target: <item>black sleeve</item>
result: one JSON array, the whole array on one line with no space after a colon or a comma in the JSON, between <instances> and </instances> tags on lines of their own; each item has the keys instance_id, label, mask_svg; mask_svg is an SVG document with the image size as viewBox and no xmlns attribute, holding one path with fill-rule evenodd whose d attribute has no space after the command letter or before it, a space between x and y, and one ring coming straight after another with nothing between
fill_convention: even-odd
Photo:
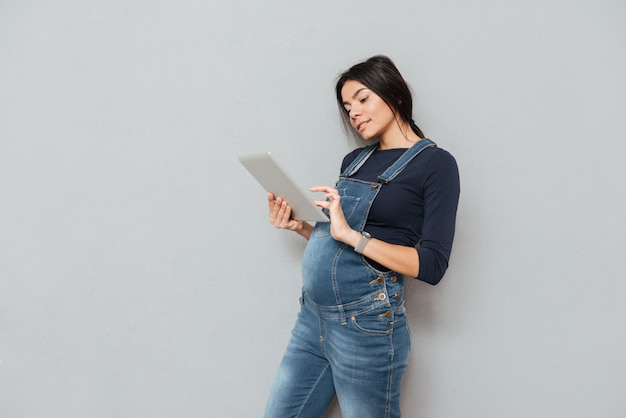
<instances>
[{"instance_id":1,"label":"black sleeve","mask_svg":"<svg viewBox=\"0 0 626 418\"><path fill-rule=\"evenodd\" d=\"M433 285L438 284L447 269L452 247L455 230L455 225L458 202L460 191L460 184L457 164L453 156L444 150L440 150L430 159L424 184L424 219L420 244L418 249L419 261L419 268L418 279Z\"/></svg>"}]
</instances>

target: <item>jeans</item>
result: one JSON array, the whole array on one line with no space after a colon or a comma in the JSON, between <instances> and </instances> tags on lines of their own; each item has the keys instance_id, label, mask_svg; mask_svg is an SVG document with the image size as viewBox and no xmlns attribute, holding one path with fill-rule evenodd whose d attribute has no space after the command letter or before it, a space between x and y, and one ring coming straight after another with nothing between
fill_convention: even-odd
<instances>
[{"instance_id":1,"label":"jeans","mask_svg":"<svg viewBox=\"0 0 626 418\"><path fill-rule=\"evenodd\" d=\"M410 335L403 309L393 309L388 302L378 300L380 293L374 293L357 302L341 307L322 307L315 304L304 294L301 300L301 308L288 345L273 386L265 413L265 418L322 418L336 392L343 418L391 418L400 417L400 396L402 376L406 368L410 346Z\"/></svg>"}]
</instances>

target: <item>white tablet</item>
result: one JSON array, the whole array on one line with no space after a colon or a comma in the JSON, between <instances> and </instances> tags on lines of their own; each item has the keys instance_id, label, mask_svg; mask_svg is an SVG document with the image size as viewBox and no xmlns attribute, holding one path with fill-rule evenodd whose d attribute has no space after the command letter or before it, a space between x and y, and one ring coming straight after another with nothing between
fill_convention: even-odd
<instances>
[{"instance_id":1,"label":"white tablet","mask_svg":"<svg viewBox=\"0 0 626 418\"><path fill-rule=\"evenodd\" d=\"M277 197L283 198L292 208L292 217L299 220L321 222L329 222L329 218L324 213L321 208L314 204L312 200L295 182L279 164L270 152L243 156L238 157L240 161L244 166L267 191L272 193Z\"/></svg>"}]
</instances>

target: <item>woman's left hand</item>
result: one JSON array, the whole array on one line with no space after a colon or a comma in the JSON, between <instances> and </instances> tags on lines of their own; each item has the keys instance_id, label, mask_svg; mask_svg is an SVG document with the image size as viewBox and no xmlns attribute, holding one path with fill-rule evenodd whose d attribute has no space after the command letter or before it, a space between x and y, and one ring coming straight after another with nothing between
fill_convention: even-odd
<instances>
[{"instance_id":1,"label":"woman's left hand","mask_svg":"<svg viewBox=\"0 0 626 418\"><path fill-rule=\"evenodd\" d=\"M332 237L336 240L349 244L354 235L355 231L350 227L344 215L340 202L341 198L337 190L337 189L327 186L316 186L310 189L313 192L321 192L325 193L324 197L328 200L314 200L315 204L323 208L328 210L330 217L330 230Z\"/></svg>"}]
</instances>

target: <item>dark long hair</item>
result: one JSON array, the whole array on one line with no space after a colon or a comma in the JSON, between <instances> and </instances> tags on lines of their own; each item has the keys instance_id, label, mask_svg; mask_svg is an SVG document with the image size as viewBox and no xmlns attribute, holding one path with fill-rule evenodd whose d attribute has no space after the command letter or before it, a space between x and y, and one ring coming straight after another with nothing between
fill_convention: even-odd
<instances>
[{"instance_id":1,"label":"dark long hair","mask_svg":"<svg viewBox=\"0 0 626 418\"><path fill-rule=\"evenodd\" d=\"M361 138L351 125L349 115L344 106L341 91L345 83L349 80L353 80L359 82L374 92L391 108L392 112L411 127L412 131L421 138L425 138L423 133L413 120L412 111L413 103L410 88L391 59L383 55L377 55L353 66L339 76L336 85L336 95L342 122L345 130L357 138Z\"/></svg>"}]
</instances>

